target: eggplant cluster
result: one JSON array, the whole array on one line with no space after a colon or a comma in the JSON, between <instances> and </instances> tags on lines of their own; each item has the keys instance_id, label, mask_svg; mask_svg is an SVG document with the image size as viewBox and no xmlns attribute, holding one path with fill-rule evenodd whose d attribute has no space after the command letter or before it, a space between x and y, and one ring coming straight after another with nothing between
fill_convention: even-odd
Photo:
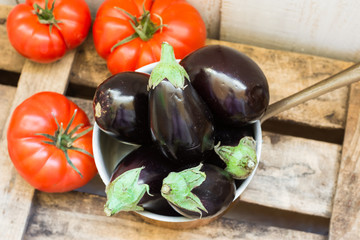
<instances>
[{"instance_id":1,"label":"eggplant cluster","mask_svg":"<svg viewBox=\"0 0 360 240\"><path fill-rule=\"evenodd\" d=\"M138 211L145 210L164 215L181 215L191 218L202 218L221 214L234 199L237 184L250 175L257 164L256 153L256 145L250 123L259 119L264 113L269 102L269 94L266 78L258 66L247 56L231 48L219 45L207 46L193 52L178 63L175 58L172 46L164 42L161 47L161 59L150 74L135 72L123 72L112 76L99 85L94 95L93 106L95 120L101 130L120 141L141 146L123 158L113 173L110 182L106 188L107 198L105 213L110 216L121 211Z\"/></svg>"}]
</instances>

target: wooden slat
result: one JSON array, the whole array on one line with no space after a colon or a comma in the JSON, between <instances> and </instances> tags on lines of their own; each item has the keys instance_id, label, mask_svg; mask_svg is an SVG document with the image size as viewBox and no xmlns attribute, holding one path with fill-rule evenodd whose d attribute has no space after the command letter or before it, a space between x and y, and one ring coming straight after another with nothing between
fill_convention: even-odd
<instances>
[{"instance_id":1,"label":"wooden slat","mask_svg":"<svg viewBox=\"0 0 360 240\"><path fill-rule=\"evenodd\" d=\"M360 235L360 155L360 83L352 84L350 96L347 120L341 162L337 184L336 193L334 199L333 213L331 217L329 239L359 239Z\"/></svg>"},{"instance_id":2,"label":"wooden slat","mask_svg":"<svg viewBox=\"0 0 360 240\"><path fill-rule=\"evenodd\" d=\"M88 195L79 193L49 194L37 192L34 202L34 210L32 214L30 223L27 229L24 239L29 240L35 239L39 240L44 239L48 239L50 234L52 240L57 240L76 239L80 240L103 239L167 239L179 240L188 239L198 240L209 239L270 239L326 239L326 237L321 235L299 231L255 224L230 219L222 218L205 226L187 230L176 230L155 226L145 222L137 216L130 213L122 213L112 217L106 217L103 213L104 198L92 195ZM86 205L84 205L84 199L86 199Z\"/></svg>"},{"instance_id":3,"label":"wooden slat","mask_svg":"<svg viewBox=\"0 0 360 240\"><path fill-rule=\"evenodd\" d=\"M194 6L199 12L201 16L205 23L207 31L207 36L208 38L219 39L220 29L220 24L221 20L220 18L221 4L222 0L187 0L190 4Z\"/></svg>"},{"instance_id":4,"label":"wooden slat","mask_svg":"<svg viewBox=\"0 0 360 240\"><path fill-rule=\"evenodd\" d=\"M360 37L359 31L354 30L360 28L360 16L357 11L360 7L360 2L356 0L340 1L335 0L321 1L309 1L275 0L271 1L263 0L222 0L221 22L220 39L227 40L276 49L280 49L305 53L358 62L360 59L360 43L358 40Z\"/></svg>"},{"instance_id":5,"label":"wooden slat","mask_svg":"<svg viewBox=\"0 0 360 240\"><path fill-rule=\"evenodd\" d=\"M241 196L241 200L265 206L306 214L320 216L328 218L331 216L332 199L335 189L340 157L341 147L340 145L333 144L306 139L286 136L265 132L263 134L263 145L261 159L259 167L251 183Z\"/></svg>"},{"instance_id":6,"label":"wooden slat","mask_svg":"<svg viewBox=\"0 0 360 240\"><path fill-rule=\"evenodd\" d=\"M3 85L0 84L0 103L1 101L0 108L0 113L1 111L0 118L0 130L1 128L0 135L0 140L3 133L4 126L9 114L10 114L10 110L11 104L13 101L14 96L16 91L16 88L14 87Z\"/></svg>"},{"instance_id":7,"label":"wooden slat","mask_svg":"<svg viewBox=\"0 0 360 240\"><path fill-rule=\"evenodd\" d=\"M21 239L27 223L27 218L30 213L34 192L34 189L21 178L16 171L12 164L7 151L6 131L10 120L10 115L9 115L6 121L4 129L2 131L2 136L0 142L0 169L2 174L0 176L0 220L0 231L3 239ZM10 108L10 113L13 111L18 104L35 93L41 91L52 91L64 93L66 89L71 67L75 56L75 51L72 51L67 54L61 60L51 64L38 64L27 60L24 65L13 101Z\"/></svg>"}]
</instances>

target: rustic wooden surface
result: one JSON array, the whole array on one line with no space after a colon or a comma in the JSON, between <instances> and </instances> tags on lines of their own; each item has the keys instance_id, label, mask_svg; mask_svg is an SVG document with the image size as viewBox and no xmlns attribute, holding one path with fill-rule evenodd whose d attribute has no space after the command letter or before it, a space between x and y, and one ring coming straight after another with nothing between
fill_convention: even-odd
<instances>
[{"instance_id":1,"label":"rustic wooden surface","mask_svg":"<svg viewBox=\"0 0 360 240\"><path fill-rule=\"evenodd\" d=\"M356 0L298 1L286 0L221 0L220 39L227 41L237 42L270 48L279 49L329 57L339 59L355 61L360 61L360 42L356 39L359 39L360 35L359 31L354 30L360 28L360 16L357 11L360 7L360 2Z\"/></svg>"},{"instance_id":2,"label":"rustic wooden surface","mask_svg":"<svg viewBox=\"0 0 360 240\"><path fill-rule=\"evenodd\" d=\"M360 83L352 84L350 95L344 143L343 144L341 162L334 201L334 205L332 211L330 230L331 239L356 239L360 237L360 173L360 96Z\"/></svg>"},{"instance_id":3,"label":"rustic wooden surface","mask_svg":"<svg viewBox=\"0 0 360 240\"><path fill-rule=\"evenodd\" d=\"M340 239L343 235L350 239L355 239L359 231L359 198L357 189L359 185L359 86L352 87L350 96L348 86L332 92L287 111L271 119L272 124L263 133L263 150L259 168L253 180L241 197L222 218L205 226L188 230L170 230L151 225L132 213L120 214L114 217L106 217L103 212L104 197L75 191L61 194L52 194L36 191L23 181L13 168L6 149L6 125L13 108L24 99L36 91L53 90L67 94L86 111L92 121L91 94L97 85L110 76L106 68L105 61L98 57L93 47L91 36L75 51L70 53L61 61L48 65L35 64L23 58L14 51L7 40L5 21L0 21L0 70L5 70L0 77L0 109L2 113L0 117L1 136L0 157L0 170L2 174L0 178L0 239L146 239L150 238L159 239L287 239ZM254 59L263 70L269 81L271 98L272 103L346 68L353 63L331 59L214 40L208 40L207 44L221 44L230 46L245 53ZM295 128L310 132L317 130L322 135L319 141L296 134L284 135L276 126L289 127L290 123L289 133ZM342 146L342 138L336 142L328 140L334 132L343 132L344 141L346 145ZM8 71L21 74L18 82L9 84ZM11 7L0 6L0 19L5 19ZM69 82L69 89L65 91Z\"/></svg>"}]
</instances>

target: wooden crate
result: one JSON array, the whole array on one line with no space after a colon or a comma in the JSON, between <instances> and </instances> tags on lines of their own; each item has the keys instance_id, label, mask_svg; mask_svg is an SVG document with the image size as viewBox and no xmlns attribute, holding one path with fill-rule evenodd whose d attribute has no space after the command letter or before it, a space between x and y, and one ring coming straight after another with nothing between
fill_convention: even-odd
<instances>
[{"instance_id":1,"label":"wooden crate","mask_svg":"<svg viewBox=\"0 0 360 240\"><path fill-rule=\"evenodd\" d=\"M145 222L139 217L131 213L123 213L107 218L103 212L105 197L76 191L59 194L44 193L33 189L18 175L7 154L6 132L9 118L14 108L22 101L36 92L47 90L63 93L80 105L93 121L91 99L97 85L110 76L105 63L96 53L90 36L82 46L66 55L62 60L51 64L37 64L25 59L15 52L7 40L5 22L11 6L0 6L0 66L1 71L0 84L1 112L0 119L1 133L0 156L0 239L178 239L360 239L360 196L359 192L360 180L360 84L354 84L350 87L345 87L324 95L273 117L264 123L262 158L256 175L241 197L223 217L205 226L184 230L165 229ZM352 65L353 63L313 56L208 39L207 44L221 44L230 46L247 54L259 64L268 78L272 103L336 73Z\"/></svg>"}]
</instances>

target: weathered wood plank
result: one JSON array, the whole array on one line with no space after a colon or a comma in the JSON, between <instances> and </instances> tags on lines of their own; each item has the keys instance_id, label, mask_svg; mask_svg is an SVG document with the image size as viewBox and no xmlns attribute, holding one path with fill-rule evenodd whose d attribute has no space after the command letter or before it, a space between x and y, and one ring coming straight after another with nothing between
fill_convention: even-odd
<instances>
[{"instance_id":1,"label":"weathered wood plank","mask_svg":"<svg viewBox=\"0 0 360 240\"><path fill-rule=\"evenodd\" d=\"M259 167L252 181L244 192L240 197L240 200L266 206L291 211L330 218L332 209L332 200L335 190L340 158L341 146L339 145L293 137L264 132L263 137L262 153Z\"/></svg>"},{"instance_id":2,"label":"weathered wood plank","mask_svg":"<svg viewBox=\"0 0 360 240\"><path fill-rule=\"evenodd\" d=\"M5 126L2 130L2 136L0 142L0 170L2 174L0 176L0 217L3 221L0 221L0 231L3 239L22 239L23 234L27 223L27 216L29 215L34 193L34 189L28 184L18 175L9 158L7 150L6 132L11 116L9 115L6 121ZM36 92L43 91L53 91L61 93L65 92L67 86L68 78L73 61L75 57L75 51L71 51L61 60L51 64L38 64L27 60L24 65L13 101L10 108L10 114L16 106Z\"/></svg>"},{"instance_id":3,"label":"weathered wood plank","mask_svg":"<svg viewBox=\"0 0 360 240\"><path fill-rule=\"evenodd\" d=\"M199 12L201 16L205 23L207 31L207 37L210 38L215 39L219 39L220 29L220 24L221 20L220 18L221 4L222 0L187 0L190 4L194 6Z\"/></svg>"},{"instance_id":4,"label":"weathered wood plank","mask_svg":"<svg viewBox=\"0 0 360 240\"><path fill-rule=\"evenodd\" d=\"M349 102L348 113L340 167L337 183L336 193L334 199L333 213L331 217L329 239L358 239L360 235L360 154L360 83L352 84Z\"/></svg>"},{"instance_id":5,"label":"weathered wood plank","mask_svg":"<svg viewBox=\"0 0 360 240\"><path fill-rule=\"evenodd\" d=\"M193 229L183 230L176 230L155 226L145 222L137 216L130 213L122 213L112 217L106 217L103 213L104 198L96 196L77 193L53 194L49 194L37 192L34 202L34 210L32 214L30 223L26 231L24 239L27 240L38 239L36 240L47 239L51 234L51 239L57 240L74 239L84 240L99 239L124 239L128 240L135 239L172 239L176 240L189 239L269 239L326 239L325 236L315 234L269 226L265 226L234 220L223 218L204 226ZM86 205L83 203L86 198Z\"/></svg>"},{"instance_id":6,"label":"weathered wood plank","mask_svg":"<svg viewBox=\"0 0 360 240\"><path fill-rule=\"evenodd\" d=\"M356 39L359 39L360 35L359 31L353 31L360 28L360 17L357 10L360 8L360 2L356 0L342 1L333 0L323 1L307 1L275 0L271 1L263 0L222 0L221 22L220 39L265 47L305 53L357 62L360 61L360 42Z\"/></svg>"},{"instance_id":7,"label":"weathered wood plank","mask_svg":"<svg viewBox=\"0 0 360 240\"><path fill-rule=\"evenodd\" d=\"M4 130L3 132L3 128L10 112L11 103L12 103L16 90L16 88L14 87L3 85L0 84L0 114L0 130L1 128L0 135L0 140Z\"/></svg>"}]
</instances>

